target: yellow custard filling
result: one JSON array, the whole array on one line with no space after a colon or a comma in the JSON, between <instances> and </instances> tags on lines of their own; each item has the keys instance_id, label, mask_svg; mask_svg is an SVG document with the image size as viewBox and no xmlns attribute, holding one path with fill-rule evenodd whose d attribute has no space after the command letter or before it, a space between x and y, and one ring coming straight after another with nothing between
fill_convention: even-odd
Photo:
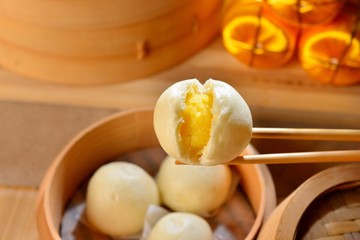
<instances>
[{"instance_id":1,"label":"yellow custard filling","mask_svg":"<svg viewBox=\"0 0 360 240\"><path fill-rule=\"evenodd\" d=\"M210 136L213 114L212 115L213 94L206 92L202 92L195 86L191 86L188 91L186 96L185 103L185 107L182 113L183 122L181 126L180 131L181 138L190 151L190 156L196 155L200 156L204 147L206 146L209 140Z\"/></svg>"}]
</instances>

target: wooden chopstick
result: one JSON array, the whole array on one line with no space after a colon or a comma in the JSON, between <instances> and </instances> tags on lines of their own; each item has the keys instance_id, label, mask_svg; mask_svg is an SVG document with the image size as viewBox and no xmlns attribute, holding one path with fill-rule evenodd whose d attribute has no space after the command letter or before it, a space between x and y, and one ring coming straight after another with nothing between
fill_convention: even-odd
<instances>
[{"instance_id":1,"label":"wooden chopstick","mask_svg":"<svg viewBox=\"0 0 360 240\"><path fill-rule=\"evenodd\" d=\"M326 129L304 128L266 128L254 127L252 131L253 133L252 138L271 139L281 139L304 140L316 140L337 141L360 141L360 130L356 129Z\"/></svg>"},{"instance_id":2,"label":"wooden chopstick","mask_svg":"<svg viewBox=\"0 0 360 240\"><path fill-rule=\"evenodd\" d=\"M303 163L339 163L360 162L360 150L340 150L336 151L323 151L307 152L285 153L257 154L259 155L248 155L240 156L229 162L225 165L248 164L280 164Z\"/></svg>"},{"instance_id":3,"label":"wooden chopstick","mask_svg":"<svg viewBox=\"0 0 360 240\"><path fill-rule=\"evenodd\" d=\"M248 155L240 156L226 163L222 164L223 165L251 164L281 164L304 163L339 163L360 162L360 150L338 150L336 151L324 151L306 152L284 153L259 154L255 155ZM185 163L178 161L174 161L178 165L184 165Z\"/></svg>"}]
</instances>

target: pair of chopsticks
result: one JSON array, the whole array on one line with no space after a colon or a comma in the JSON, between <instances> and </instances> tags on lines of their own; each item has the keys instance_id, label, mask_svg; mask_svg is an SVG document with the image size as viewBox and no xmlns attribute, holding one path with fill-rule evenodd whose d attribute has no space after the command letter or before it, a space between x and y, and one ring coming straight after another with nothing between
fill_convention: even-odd
<instances>
[{"instance_id":1,"label":"pair of chopsticks","mask_svg":"<svg viewBox=\"0 0 360 240\"><path fill-rule=\"evenodd\" d=\"M239 156L233 160L226 163L226 165L247 164L279 164L302 163L337 163L356 162L360 162L360 150L338 150L334 151L323 151L305 152L283 153L277 153ZM253 128L253 133L252 138L263 139L276 139L299 140L340 141L360 142L360 130L350 129L322 129L300 128L261 128ZM177 164L183 164L183 163L176 161Z\"/></svg>"},{"instance_id":2,"label":"pair of chopsticks","mask_svg":"<svg viewBox=\"0 0 360 240\"><path fill-rule=\"evenodd\" d=\"M337 150L333 151L298 152L292 153L280 153L264 154L240 156L229 162L227 164L231 165L234 164L242 164L246 163L257 164L277 164L300 163L321 163L360 162L360 150ZM346 141L353 142L355 141L360 142L360 130L350 129L321 129L299 128L253 128L253 138L268 139L306 140L333 141Z\"/></svg>"}]
</instances>

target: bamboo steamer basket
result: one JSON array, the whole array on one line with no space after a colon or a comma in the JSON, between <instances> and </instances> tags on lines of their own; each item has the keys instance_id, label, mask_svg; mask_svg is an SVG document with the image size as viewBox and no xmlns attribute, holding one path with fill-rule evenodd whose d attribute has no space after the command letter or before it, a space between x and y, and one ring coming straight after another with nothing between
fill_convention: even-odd
<instances>
[{"instance_id":1,"label":"bamboo steamer basket","mask_svg":"<svg viewBox=\"0 0 360 240\"><path fill-rule=\"evenodd\" d=\"M25 0L14 1L6 1L0 7L0 64L16 73L37 79L56 83L81 85L113 83L146 76L167 68L180 62L202 48L218 33L222 8L222 0L176 1L171 0L161 1L125 1L109 0L105 2L100 0L84 1L56 1L36 0L32 2Z\"/></svg>"},{"instance_id":2,"label":"bamboo steamer basket","mask_svg":"<svg viewBox=\"0 0 360 240\"><path fill-rule=\"evenodd\" d=\"M306 181L276 207L261 230L258 239L261 240L281 240L300 239L305 240L309 239L324 240L360 239L360 164L341 164L318 173Z\"/></svg>"},{"instance_id":3,"label":"bamboo steamer basket","mask_svg":"<svg viewBox=\"0 0 360 240\"><path fill-rule=\"evenodd\" d=\"M109 117L93 125L86 129L74 138L62 151L52 163L44 176L39 192L37 208L37 219L39 234L42 239L61 239L59 232L61 221L66 205L81 183L90 176L98 168L102 165L123 154L142 149L159 146L153 127L153 110L128 110ZM256 236L263 222L275 207L276 202L275 189L270 173L265 165L250 165L240 165L236 167L241 177L240 186L246 196L255 215L253 224L247 235L246 239L254 239ZM250 147L248 151L255 153Z\"/></svg>"}]
</instances>

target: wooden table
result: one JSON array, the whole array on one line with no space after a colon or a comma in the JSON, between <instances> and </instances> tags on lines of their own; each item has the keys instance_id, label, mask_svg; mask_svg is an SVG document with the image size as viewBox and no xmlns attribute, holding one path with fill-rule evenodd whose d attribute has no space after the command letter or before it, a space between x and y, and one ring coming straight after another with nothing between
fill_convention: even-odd
<instances>
[{"instance_id":1,"label":"wooden table","mask_svg":"<svg viewBox=\"0 0 360 240\"><path fill-rule=\"evenodd\" d=\"M35 240L39 239L38 233L36 227L35 215L37 194L37 189L35 188L24 187L6 186L0 186L0 217L1 221L0 226L0 239L10 239L8 240L16 239L23 240L21 239Z\"/></svg>"}]
</instances>

